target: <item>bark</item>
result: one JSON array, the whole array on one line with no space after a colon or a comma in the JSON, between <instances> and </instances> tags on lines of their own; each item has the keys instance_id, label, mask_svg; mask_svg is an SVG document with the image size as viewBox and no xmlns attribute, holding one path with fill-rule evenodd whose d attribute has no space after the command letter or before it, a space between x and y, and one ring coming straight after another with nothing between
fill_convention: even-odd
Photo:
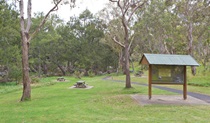
<instances>
[{"instance_id":1,"label":"bark","mask_svg":"<svg viewBox=\"0 0 210 123\"><path fill-rule=\"evenodd\" d=\"M64 77L66 73L62 66L58 64L57 66L58 66L61 71Z\"/></svg>"},{"instance_id":2,"label":"bark","mask_svg":"<svg viewBox=\"0 0 210 123\"><path fill-rule=\"evenodd\" d=\"M122 16L121 14L121 20L124 30L124 45L117 41L115 36L113 39L113 40L121 46L124 47L125 59L125 66L126 80L125 87L127 88L131 88L130 71L130 61L129 63L130 57L130 49L132 42L129 43L129 33L128 31L129 27L129 23L133 15L136 11L139 8L143 6L146 2L146 0L141 3L140 3L141 1L136 2L136 4L135 5L132 1L126 0L123 1L119 0L109 0L110 2L114 2L118 4L116 5L120 8ZM132 8L131 12L129 12L130 7L132 7Z\"/></svg>"},{"instance_id":3,"label":"bark","mask_svg":"<svg viewBox=\"0 0 210 123\"><path fill-rule=\"evenodd\" d=\"M23 0L20 0L20 17L21 15L20 20L21 32L22 48L22 70L23 76L22 74L23 80L23 91L21 99L21 101L30 100L31 98L31 88L30 83L31 83L29 75L29 66L28 57L29 47L29 43L28 38L29 40L29 34L30 24L31 26L30 21L28 21L28 25L26 31L24 27L25 27L24 22L25 21L24 18L24 14L23 9L24 11L24 5ZM30 8L31 4L31 1L29 0L28 3L28 10L30 13L31 6ZM28 15L30 16L29 12ZM30 18L31 17L27 18L30 19Z\"/></svg>"},{"instance_id":4,"label":"bark","mask_svg":"<svg viewBox=\"0 0 210 123\"><path fill-rule=\"evenodd\" d=\"M194 23L190 22L188 30L188 43L189 41L188 46L188 54L192 56L193 57L194 56L193 53L193 33L192 35L193 29L193 24ZM194 76L195 76L196 72L196 67L195 66L191 66L191 71Z\"/></svg>"},{"instance_id":5,"label":"bark","mask_svg":"<svg viewBox=\"0 0 210 123\"><path fill-rule=\"evenodd\" d=\"M58 9L58 5L62 0L57 1L59 2L53 3L55 4L53 8L47 13L42 21L35 31L31 34L33 35L29 35L29 33L31 26L31 8L32 10L31 0L28 0L27 9L27 25L26 23L25 25L24 12L24 0L19 0L20 16L20 24L21 32L20 30L21 35L22 47L22 68L23 86L23 91L21 99L21 101L30 100L31 98L31 87L30 85L31 81L29 75L29 64L28 59L29 47L31 39L36 35L44 24L45 24L46 20L50 13ZM26 27L24 26L26 25Z\"/></svg>"},{"instance_id":6,"label":"bark","mask_svg":"<svg viewBox=\"0 0 210 123\"><path fill-rule=\"evenodd\" d=\"M127 24L125 18L125 16L122 17L122 22L124 29L125 34L124 38L125 44L125 68L126 78L126 82L125 87L127 88L131 88L130 73L130 65L129 61L130 57L129 48L129 41L128 37L129 37L128 33L128 29Z\"/></svg>"},{"instance_id":7,"label":"bark","mask_svg":"<svg viewBox=\"0 0 210 123\"><path fill-rule=\"evenodd\" d=\"M21 99L21 101L30 100L31 98L31 90L30 83L31 83L29 75L29 71L28 56L28 52L29 46L27 42L27 38L24 35L26 34L21 34L23 35L22 38L23 36L22 41L22 65L23 69L22 67L23 75L23 93Z\"/></svg>"},{"instance_id":8,"label":"bark","mask_svg":"<svg viewBox=\"0 0 210 123\"><path fill-rule=\"evenodd\" d=\"M190 18L190 17L194 16L192 15L194 10L193 7L192 9L189 3L192 2L188 0L186 4L186 10L185 14L187 18L188 17L191 19L188 20L188 28L187 32L188 30L187 34L188 44L188 49L187 53L193 57L194 56L193 51L194 50L193 47L193 33L192 35L193 31L193 22L192 18ZM191 66L191 71L194 76L196 73L196 68L195 66Z\"/></svg>"},{"instance_id":9,"label":"bark","mask_svg":"<svg viewBox=\"0 0 210 123\"><path fill-rule=\"evenodd\" d=\"M193 43L192 45L193 41L193 37L192 33L193 29L193 25L191 21L188 28L188 54L192 55L193 57L193 51L192 53L193 49Z\"/></svg>"}]
</instances>

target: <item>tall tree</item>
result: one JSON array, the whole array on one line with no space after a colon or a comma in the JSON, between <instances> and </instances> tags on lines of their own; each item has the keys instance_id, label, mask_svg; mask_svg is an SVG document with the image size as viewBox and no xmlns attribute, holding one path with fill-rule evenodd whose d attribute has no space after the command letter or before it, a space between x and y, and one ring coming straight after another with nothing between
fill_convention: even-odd
<instances>
[{"instance_id":1,"label":"tall tree","mask_svg":"<svg viewBox=\"0 0 210 123\"><path fill-rule=\"evenodd\" d=\"M31 0L28 0L27 7L27 21L25 21L24 10L24 2L27 0L21 0L17 1L19 2L20 20L21 32L22 50L22 64L23 82L23 91L21 99L21 101L30 100L31 98L31 88L30 84L31 82L29 74L29 61L28 57L30 42L32 38L36 35L45 23L47 18L50 14L52 12L57 10L58 9L58 5L63 1L61 0L53 0L54 5L52 9L48 11L44 18L34 32L30 34L31 22L31 15L32 5ZM71 0L71 2L75 2L75 0Z\"/></svg>"},{"instance_id":2,"label":"tall tree","mask_svg":"<svg viewBox=\"0 0 210 123\"><path fill-rule=\"evenodd\" d=\"M123 26L124 36L124 44L125 64L126 81L125 86L127 88L131 88L130 71L130 47L132 42L129 42L131 37L129 34L131 34L130 30L132 17L136 11L140 8L142 8L147 1L148 0L141 0L137 1L131 0L122 0L124 1L118 0L109 0L109 1L117 4L117 5L120 9L120 16L121 22ZM116 39L115 42L119 42L118 44L121 45L123 45L118 41Z\"/></svg>"},{"instance_id":3,"label":"tall tree","mask_svg":"<svg viewBox=\"0 0 210 123\"><path fill-rule=\"evenodd\" d=\"M210 12L208 11L210 7L209 2L208 0L197 0L199 1L192 0L188 0L184 1L176 1L176 4L171 4L176 7L174 12L176 12L180 19L180 22L184 25L181 25L185 28L186 32L186 36L185 36L187 40L187 51L186 49L187 54L188 54L194 57L195 53L195 46L194 46L196 42L195 37L196 37L194 32L195 32L196 29L194 28L198 25L202 25L201 19L202 20L209 17L209 15L205 13L208 12L206 13ZM196 73L196 67L192 66L191 69L193 75L197 74Z\"/></svg>"}]
</instances>

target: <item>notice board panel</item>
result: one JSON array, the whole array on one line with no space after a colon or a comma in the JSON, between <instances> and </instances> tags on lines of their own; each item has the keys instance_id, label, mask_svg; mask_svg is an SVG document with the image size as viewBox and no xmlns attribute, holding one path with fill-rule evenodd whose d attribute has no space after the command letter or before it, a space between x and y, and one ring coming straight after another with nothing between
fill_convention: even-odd
<instances>
[{"instance_id":1,"label":"notice board panel","mask_svg":"<svg viewBox=\"0 0 210 123\"><path fill-rule=\"evenodd\" d=\"M152 65L152 83L169 84L183 84L184 82L184 66L173 66L157 65Z\"/></svg>"}]
</instances>

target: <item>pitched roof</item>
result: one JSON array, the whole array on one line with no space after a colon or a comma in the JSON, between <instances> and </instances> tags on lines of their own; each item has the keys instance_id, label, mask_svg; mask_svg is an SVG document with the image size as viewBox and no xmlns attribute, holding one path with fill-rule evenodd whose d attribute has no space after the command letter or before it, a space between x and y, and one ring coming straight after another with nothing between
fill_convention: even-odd
<instances>
[{"instance_id":1,"label":"pitched roof","mask_svg":"<svg viewBox=\"0 0 210 123\"><path fill-rule=\"evenodd\" d=\"M143 54L143 55L140 61L141 64L145 64L150 65L148 64L154 65L152 64L157 65L176 65L191 66L199 66L199 65L195 60L194 58L189 55L180 55L164 54Z\"/></svg>"}]
</instances>

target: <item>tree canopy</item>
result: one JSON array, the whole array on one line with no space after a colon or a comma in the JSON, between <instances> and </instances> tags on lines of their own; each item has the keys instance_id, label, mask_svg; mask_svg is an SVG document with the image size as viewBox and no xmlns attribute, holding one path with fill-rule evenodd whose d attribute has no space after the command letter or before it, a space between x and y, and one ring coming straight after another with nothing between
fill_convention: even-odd
<instances>
[{"instance_id":1,"label":"tree canopy","mask_svg":"<svg viewBox=\"0 0 210 123\"><path fill-rule=\"evenodd\" d=\"M106 72L111 65L114 69L121 68L123 72L123 66L125 58L124 50L125 42L125 34L122 22L121 10L112 4L110 4L100 12L94 15L88 10L83 11L79 16L70 17L69 21L65 22L59 18L59 16L55 14L50 14L42 28L38 28L39 33L33 37L30 43L29 55L29 72L35 75L41 76L60 75L72 75L76 72L83 72L87 75L91 73L97 74ZM210 70L210 6L209 1L203 0L198 1L186 0L188 1L180 0L169 1L167 0L153 0L145 2L144 9L139 9L134 12L132 17L129 21L127 34L128 38L129 54L129 61L139 61L140 57L143 53L183 54L190 54L205 67L205 70ZM21 58L21 49L22 43L20 43L21 38L19 21L20 14L13 5L8 4L5 0L0 1L0 57L0 65L1 81L11 81L15 80L19 82L22 69ZM44 13L35 13L32 17L31 28L28 34L32 34L37 28L45 17ZM132 7L129 12L131 15ZM23 21L27 22L27 18Z\"/></svg>"}]
</instances>

